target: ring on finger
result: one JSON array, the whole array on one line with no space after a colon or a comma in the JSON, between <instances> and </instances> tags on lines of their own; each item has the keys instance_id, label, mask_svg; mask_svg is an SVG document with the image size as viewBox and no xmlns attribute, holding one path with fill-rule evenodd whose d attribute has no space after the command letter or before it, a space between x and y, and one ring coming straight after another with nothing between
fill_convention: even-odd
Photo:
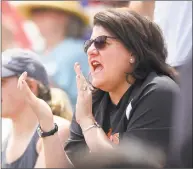
<instances>
[{"instance_id":1,"label":"ring on finger","mask_svg":"<svg viewBox=\"0 0 193 169\"><path fill-rule=\"evenodd\" d=\"M81 89L81 90L86 91L88 87L86 86L88 85L84 85Z\"/></svg>"}]
</instances>

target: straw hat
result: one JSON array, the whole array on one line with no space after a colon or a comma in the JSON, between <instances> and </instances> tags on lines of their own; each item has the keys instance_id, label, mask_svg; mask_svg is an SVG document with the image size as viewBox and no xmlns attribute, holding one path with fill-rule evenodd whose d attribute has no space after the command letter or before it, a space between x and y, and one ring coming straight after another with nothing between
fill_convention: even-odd
<instances>
[{"instance_id":1,"label":"straw hat","mask_svg":"<svg viewBox=\"0 0 193 169\"><path fill-rule=\"evenodd\" d=\"M16 5L17 10L27 19L30 19L31 15L31 11L32 9L41 8L46 8L62 10L63 11L76 16L79 18L87 25L89 24L89 18L84 12L82 7L78 1L26 1L28 2L23 1L22 3Z\"/></svg>"}]
</instances>

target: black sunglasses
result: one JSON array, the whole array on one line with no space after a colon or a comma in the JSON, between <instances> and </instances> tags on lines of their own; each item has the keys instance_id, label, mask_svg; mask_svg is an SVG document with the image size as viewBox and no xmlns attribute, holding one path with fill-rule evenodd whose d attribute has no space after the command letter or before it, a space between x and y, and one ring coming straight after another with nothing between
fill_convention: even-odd
<instances>
[{"instance_id":1,"label":"black sunglasses","mask_svg":"<svg viewBox=\"0 0 193 169\"><path fill-rule=\"evenodd\" d=\"M100 36L92 40L89 40L85 41L84 46L84 52L87 53L87 51L92 44L93 42L95 47L97 50L103 49L105 47L107 38L116 39L118 39L116 37L112 37L103 35L104 36Z\"/></svg>"}]
</instances>

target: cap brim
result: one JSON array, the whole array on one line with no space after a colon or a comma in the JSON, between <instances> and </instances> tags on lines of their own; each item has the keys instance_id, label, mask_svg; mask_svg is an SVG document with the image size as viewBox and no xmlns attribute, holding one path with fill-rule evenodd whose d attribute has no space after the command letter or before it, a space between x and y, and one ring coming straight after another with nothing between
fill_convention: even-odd
<instances>
[{"instance_id":1,"label":"cap brim","mask_svg":"<svg viewBox=\"0 0 193 169\"><path fill-rule=\"evenodd\" d=\"M2 66L2 70L1 77L4 78L14 76L16 75L16 73Z\"/></svg>"}]
</instances>

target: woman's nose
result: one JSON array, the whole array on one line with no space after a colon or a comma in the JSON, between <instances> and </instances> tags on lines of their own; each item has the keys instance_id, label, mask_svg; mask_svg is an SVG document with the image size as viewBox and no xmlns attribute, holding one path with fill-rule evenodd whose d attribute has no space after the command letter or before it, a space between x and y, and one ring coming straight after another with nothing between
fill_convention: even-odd
<instances>
[{"instance_id":1,"label":"woman's nose","mask_svg":"<svg viewBox=\"0 0 193 169\"><path fill-rule=\"evenodd\" d=\"M97 49L95 48L94 43L88 48L87 53L88 57L90 57L98 55L98 53L99 53Z\"/></svg>"}]
</instances>

